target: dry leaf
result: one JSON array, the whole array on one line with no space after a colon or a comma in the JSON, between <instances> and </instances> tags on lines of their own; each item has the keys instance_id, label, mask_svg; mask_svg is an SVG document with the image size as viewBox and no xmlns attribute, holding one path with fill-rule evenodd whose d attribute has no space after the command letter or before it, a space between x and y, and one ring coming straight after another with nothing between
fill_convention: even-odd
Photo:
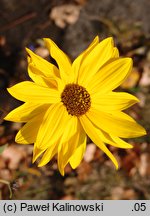
<instances>
[{"instance_id":1,"label":"dry leaf","mask_svg":"<svg viewBox=\"0 0 150 216\"><path fill-rule=\"evenodd\" d=\"M96 152L96 145L92 143L90 144L88 144L86 148L86 151L84 155L84 160L87 162L89 162L93 160L95 152Z\"/></svg>"},{"instance_id":2,"label":"dry leaf","mask_svg":"<svg viewBox=\"0 0 150 216\"><path fill-rule=\"evenodd\" d=\"M86 0L75 0L78 4L83 5L88 1Z\"/></svg>"},{"instance_id":3,"label":"dry leaf","mask_svg":"<svg viewBox=\"0 0 150 216\"><path fill-rule=\"evenodd\" d=\"M132 189L126 189L123 194L122 199L125 200L133 200L137 199L137 196L136 192Z\"/></svg>"},{"instance_id":4,"label":"dry leaf","mask_svg":"<svg viewBox=\"0 0 150 216\"><path fill-rule=\"evenodd\" d=\"M137 195L134 190L129 188L127 189L123 188L119 186L118 186L114 188L113 188L111 192L112 194L112 199L115 200L129 200L136 199L137 197Z\"/></svg>"},{"instance_id":5,"label":"dry leaf","mask_svg":"<svg viewBox=\"0 0 150 216\"><path fill-rule=\"evenodd\" d=\"M137 92L137 94L136 95L139 100L140 100L138 104L140 107L144 107L146 102L146 94L142 92Z\"/></svg>"},{"instance_id":6,"label":"dry leaf","mask_svg":"<svg viewBox=\"0 0 150 216\"><path fill-rule=\"evenodd\" d=\"M47 49L43 47L39 47L35 49L35 53L43 58L45 58L49 56L49 52L48 49Z\"/></svg>"},{"instance_id":7,"label":"dry leaf","mask_svg":"<svg viewBox=\"0 0 150 216\"><path fill-rule=\"evenodd\" d=\"M144 65L142 77L139 83L139 85L144 87L145 86L149 86L150 84L150 64L148 63Z\"/></svg>"},{"instance_id":8,"label":"dry leaf","mask_svg":"<svg viewBox=\"0 0 150 216\"><path fill-rule=\"evenodd\" d=\"M112 197L113 200L118 200L122 199L122 198L124 191L122 187L118 186L113 188L112 189L111 191Z\"/></svg>"},{"instance_id":9,"label":"dry leaf","mask_svg":"<svg viewBox=\"0 0 150 216\"><path fill-rule=\"evenodd\" d=\"M75 197L71 195L66 195L62 197L61 200L75 200Z\"/></svg>"},{"instance_id":10,"label":"dry leaf","mask_svg":"<svg viewBox=\"0 0 150 216\"><path fill-rule=\"evenodd\" d=\"M138 158L139 159L135 151L128 151L127 155L126 156L122 158L122 161L121 159L122 164L121 164L123 168L124 169L128 172L130 172L132 168L134 168L138 162Z\"/></svg>"},{"instance_id":11,"label":"dry leaf","mask_svg":"<svg viewBox=\"0 0 150 216\"><path fill-rule=\"evenodd\" d=\"M6 164L1 155L0 156L0 170L5 168L6 166Z\"/></svg>"},{"instance_id":12,"label":"dry leaf","mask_svg":"<svg viewBox=\"0 0 150 216\"><path fill-rule=\"evenodd\" d=\"M78 178L80 181L84 181L88 178L92 171L92 167L91 164L90 164L85 161L84 161L78 166L77 170Z\"/></svg>"},{"instance_id":13,"label":"dry leaf","mask_svg":"<svg viewBox=\"0 0 150 216\"><path fill-rule=\"evenodd\" d=\"M141 176L143 176L143 177L147 175L150 175L150 154L146 153L142 153L144 154L141 154L140 158L140 162L139 169L138 169Z\"/></svg>"},{"instance_id":14,"label":"dry leaf","mask_svg":"<svg viewBox=\"0 0 150 216\"><path fill-rule=\"evenodd\" d=\"M135 87L140 77L139 71L135 68L134 67L131 73L128 78L127 78L125 82L122 82L124 83L120 86L123 88L128 89Z\"/></svg>"},{"instance_id":15,"label":"dry leaf","mask_svg":"<svg viewBox=\"0 0 150 216\"><path fill-rule=\"evenodd\" d=\"M0 47L1 47L5 46L6 42L6 38L4 36L0 36Z\"/></svg>"},{"instance_id":16,"label":"dry leaf","mask_svg":"<svg viewBox=\"0 0 150 216\"><path fill-rule=\"evenodd\" d=\"M1 155L4 161L6 161L8 164L8 168L11 169L16 169L18 168L21 161L23 159L26 157L26 154L23 148L19 148L19 147L12 145L14 146L11 146L7 147Z\"/></svg>"},{"instance_id":17,"label":"dry leaf","mask_svg":"<svg viewBox=\"0 0 150 216\"><path fill-rule=\"evenodd\" d=\"M7 181L11 181L12 179L12 172L11 174L10 170L6 169L2 169L1 171L0 169L0 179L7 180Z\"/></svg>"},{"instance_id":18,"label":"dry leaf","mask_svg":"<svg viewBox=\"0 0 150 216\"><path fill-rule=\"evenodd\" d=\"M51 12L50 14L50 18L54 21L57 26L61 28L65 28L67 24L72 24L76 23L77 19L78 20L80 12L81 7L76 5L68 4L60 6L58 6L54 7Z\"/></svg>"}]
</instances>

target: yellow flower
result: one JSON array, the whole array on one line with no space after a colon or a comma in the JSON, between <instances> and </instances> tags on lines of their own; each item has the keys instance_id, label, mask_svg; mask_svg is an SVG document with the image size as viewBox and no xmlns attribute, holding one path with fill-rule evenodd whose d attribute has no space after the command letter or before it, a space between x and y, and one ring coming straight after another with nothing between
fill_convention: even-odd
<instances>
[{"instance_id":1,"label":"yellow flower","mask_svg":"<svg viewBox=\"0 0 150 216\"><path fill-rule=\"evenodd\" d=\"M85 152L87 135L113 162L117 169L119 167L116 159L106 146L106 144L121 148L132 148L132 146L120 138L125 138L138 137L146 134L145 129L129 116L122 111L139 101L134 95L122 92L118 92L112 91L116 88L127 78L132 68L132 62L131 58L120 58L117 48L114 45L111 37L100 42L97 36L87 49L76 58L72 64L66 53L60 50L57 46L51 39L45 38L44 40L45 44L49 50L51 56L56 60L58 67L50 63L34 53L27 48L28 58L28 72L32 81L25 81L8 88L9 93L15 98L26 103L10 112L4 119L16 122L24 122L26 123L19 131L16 136L16 143L27 144L34 143L33 158L33 163L42 153L43 155L39 163L39 167L45 165L57 154L58 166L60 173L64 176L64 169L68 162L74 170L79 165Z\"/></svg>"}]
</instances>

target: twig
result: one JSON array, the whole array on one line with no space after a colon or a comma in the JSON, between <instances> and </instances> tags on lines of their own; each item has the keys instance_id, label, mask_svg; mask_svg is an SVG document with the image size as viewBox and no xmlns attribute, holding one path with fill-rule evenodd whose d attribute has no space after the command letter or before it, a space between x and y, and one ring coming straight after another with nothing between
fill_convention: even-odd
<instances>
[{"instance_id":1,"label":"twig","mask_svg":"<svg viewBox=\"0 0 150 216\"><path fill-rule=\"evenodd\" d=\"M12 190L9 182L5 180L1 179L0 178L0 183L6 184L7 185L10 192L9 198L11 199L12 197Z\"/></svg>"},{"instance_id":2,"label":"twig","mask_svg":"<svg viewBox=\"0 0 150 216\"><path fill-rule=\"evenodd\" d=\"M7 25L1 27L0 30L1 31L5 31L12 28L25 22L37 16L37 13L36 12L32 12L32 13L27 14L15 20Z\"/></svg>"}]
</instances>

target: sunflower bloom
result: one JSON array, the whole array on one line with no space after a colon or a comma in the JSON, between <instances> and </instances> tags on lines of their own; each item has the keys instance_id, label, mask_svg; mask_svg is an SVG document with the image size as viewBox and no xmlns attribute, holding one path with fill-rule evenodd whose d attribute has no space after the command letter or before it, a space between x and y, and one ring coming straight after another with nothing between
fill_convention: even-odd
<instances>
[{"instance_id":1,"label":"sunflower bloom","mask_svg":"<svg viewBox=\"0 0 150 216\"><path fill-rule=\"evenodd\" d=\"M72 63L66 54L61 50L57 46L51 39L45 38L44 41L46 46L49 50L51 56L57 63L58 67L52 64L34 53L30 50L26 48L28 55L28 72L32 81L26 81L19 83L8 89L8 92L17 99L25 103L12 111L4 118L6 120L26 123L19 131L16 136L15 141L21 144L29 144L34 143L33 156L34 163L40 156L39 167L46 165L57 153L58 168L61 174L64 175L64 168L69 163L74 170L79 165L83 157L86 147L87 135L112 161L118 170L118 165L117 161L106 145L106 144L121 148L131 148L133 147L121 138L127 138L138 137L146 134L145 129L141 126L132 118L122 111L131 106L139 101L135 96L127 93L114 91L127 77L132 69L132 62L131 58L120 58L118 50L114 45L111 37L100 42L97 36L86 50L77 57Z\"/></svg>"}]
</instances>

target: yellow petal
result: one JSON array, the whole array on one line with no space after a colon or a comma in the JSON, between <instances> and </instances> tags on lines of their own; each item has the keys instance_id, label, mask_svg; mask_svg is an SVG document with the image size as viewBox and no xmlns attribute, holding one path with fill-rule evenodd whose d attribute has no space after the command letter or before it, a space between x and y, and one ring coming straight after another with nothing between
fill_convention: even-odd
<instances>
[{"instance_id":1,"label":"yellow petal","mask_svg":"<svg viewBox=\"0 0 150 216\"><path fill-rule=\"evenodd\" d=\"M37 116L36 116L29 121L20 129L15 138L15 140L17 143L24 144L30 144L35 142L36 140L36 139L39 129L40 126L44 115L45 114L41 112L41 114Z\"/></svg>"},{"instance_id":2,"label":"yellow petal","mask_svg":"<svg viewBox=\"0 0 150 216\"><path fill-rule=\"evenodd\" d=\"M116 136L110 135L112 139L113 139L116 144L117 145L113 145L113 146L126 149L130 148L134 148L133 147L132 145L128 143Z\"/></svg>"},{"instance_id":3,"label":"yellow petal","mask_svg":"<svg viewBox=\"0 0 150 216\"><path fill-rule=\"evenodd\" d=\"M88 55L94 48L99 42L99 38L97 35L95 38L86 50L79 55L74 61L72 65L72 69L74 76L74 83L76 83L78 79L78 74L82 64L84 60L84 57L85 59L87 55L88 57Z\"/></svg>"},{"instance_id":4,"label":"yellow petal","mask_svg":"<svg viewBox=\"0 0 150 216\"><path fill-rule=\"evenodd\" d=\"M99 92L92 95L92 107L94 107L96 109L103 111L110 112L114 110L122 110L126 109L139 101L136 97L130 94L122 92L108 92L107 94L103 94Z\"/></svg>"},{"instance_id":5,"label":"yellow petal","mask_svg":"<svg viewBox=\"0 0 150 216\"><path fill-rule=\"evenodd\" d=\"M145 129L137 123L130 117L129 118L130 120L123 118L121 112L116 112L108 113L97 110L93 108L92 107L86 115L92 122L92 123L106 132L112 135L124 138L127 138L138 137L146 134Z\"/></svg>"},{"instance_id":6,"label":"yellow petal","mask_svg":"<svg viewBox=\"0 0 150 216\"><path fill-rule=\"evenodd\" d=\"M89 91L89 92L93 93L100 92L108 92L115 89L116 88L125 80L131 71L132 67L132 59L130 58L123 58L121 59L117 59L110 62L100 69L98 73L95 74L91 80L91 82L86 86Z\"/></svg>"},{"instance_id":7,"label":"yellow petal","mask_svg":"<svg viewBox=\"0 0 150 216\"><path fill-rule=\"evenodd\" d=\"M45 105L30 103L27 102L13 110L4 118L5 120L17 122L26 122L32 119L33 117L38 115L42 113L40 112L46 112L46 109L51 105Z\"/></svg>"},{"instance_id":8,"label":"yellow petal","mask_svg":"<svg viewBox=\"0 0 150 216\"><path fill-rule=\"evenodd\" d=\"M26 50L28 54L28 62L29 66L31 63L33 67L34 66L35 69L37 69L37 75L40 75L45 77L49 77L54 76L59 77L59 71L57 67L44 59L41 57L37 55L29 49L27 47ZM34 81L34 78L32 72L33 71L29 71L29 75L31 78L32 80L32 77Z\"/></svg>"},{"instance_id":9,"label":"yellow petal","mask_svg":"<svg viewBox=\"0 0 150 216\"><path fill-rule=\"evenodd\" d=\"M98 130L99 137L100 136L102 141L105 143L109 144L115 147L122 148L126 149L134 147L130 144L129 144L118 137L112 135L107 133L104 131L103 131L99 128L98 127L99 132Z\"/></svg>"},{"instance_id":10,"label":"yellow petal","mask_svg":"<svg viewBox=\"0 0 150 216\"><path fill-rule=\"evenodd\" d=\"M34 82L39 85L44 87L48 87L56 89L59 89L59 91L62 91L63 87L64 89L64 84L60 78L56 76L49 74L50 75L46 77L42 72L41 74L41 72L38 68L37 69L33 63L29 63L28 67L28 71L29 75Z\"/></svg>"},{"instance_id":11,"label":"yellow petal","mask_svg":"<svg viewBox=\"0 0 150 216\"><path fill-rule=\"evenodd\" d=\"M34 163L37 159L45 150L46 149L41 149L37 148L36 144L35 142L33 152L33 156L32 163Z\"/></svg>"},{"instance_id":12,"label":"yellow petal","mask_svg":"<svg viewBox=\"0 0 150 216\"><path fill-rule=\"evenodd\" d=\"M78 167L81 162L81 161L83 158L84 153L86 148L86 143L87 137L86 135L83 141L83 142L78 144L77 148L69 160L69 162L72 168L75 169Z\"/></svg>"},{"instance_id":13,"label":"yellow petal","mask_svg":"<svg viewBox=\"0 0 150 216\"><path fill-rule=\"evenodd\" d=\"M39 167L41 167L45 165L49 162L50 162L50 161L54 156L57 152L58 147L58 143L54 143L56 144L51 145L45 152L42 157L42 158L39 163L38 166Z\"/></svg>"},{"instance_id":14,"label":"yellow petal","mask_svg":"<svg viewBox=\"0 0 150 216\"><path fill-rule=\"evenodd\" d=\"M75 116L72 116L66 123L66 127L65 125L64 130L61 138L59 143L58 150L58 167L61 174L64 175L64 169L69 159L73 153L76 148L78 143L79 137L78 125L80 124Z\"/></svg>"},{"instance_id":15,"label":"yellow petal","mask_svg":"<svg viewBox=\"0 0 150 216\"><path fill-rule=\"evenodd\" d=\"M56 104L54 104L49 108L45 114L39 130L36 142L37 143L37 147L41 149L45 149L57 142L62 134L65 126L69 118L70 118L64 106L60 103Z\"/></svg>"},{"instance_id":16,"label":"yellow petal","mask_svg":"<svg viewBox=\"0 0 150 216\"><path fill-rule=\"evenodd\" d=\"M114 46L113 51L112 58L119 58L119 52L117 48L115 47Z\"/></svg>"},{"instance_id":17,"label":"yellow petal","mask_svg":"<svg viewBox=\"0 0 150 216\"><path fill-rule=\"evenodd\" d=\"M74 168L82 161L80 160L82 160L86 145L86 135L79 121L77 121L77 127L75 129L76 132L74 136L69 139L68 144L68 149L64 155L63 160L64 166L64 168L69 161ZM76 157L76 161L75 159L74 157ZM71 148L69 147L72 146ZM78 152L78 156L77 154Z\"/></svg>"},{"instance_id":18,"label":"yellow petal","mask_svg":"<svg viewBox=\"0 0 150 216\"><path fill-rule=\"evenodd\" d=\"M12 87L7 89L8 91L11 95L19 100L26 102L42 103L48 103L46 104L52 103L56 103L60 101L60 96L59 92L53 89L43 87L39 86L32 82L28 81L24 81L17 84Z\"/></svg>"},{"instance_id":19,"label":"yellow petal","mask_svg":"<svg viewBox=\"0 0 150 216\"><path fill-rule=\"evenodd\" d=\"M105 39L92 49L90 53L83 59L81 67L79 73L78 83L84 86L86 86L89 82L93 76L93 75L97 73L102 66L112 57L113 51L113 40L112 38L108 38L106 39Z\"/></svg>"},{"instance_id":20,"label":"yellow petal","mask_svg":"<svg viewBox=\"0 0 150 216\"><path fill-rule=\"evenodd\" d=\"M57 88L57 84L56 79L55 81L53 77L52 79L52 76L48 78L42 75L38 68L37 68L32 64L30 63L28 66L28 73L31 79L37 84L41 86L46 87Z\"/></svg>"},{"instance_id":21,"label":"yellow petal","mask_svg":"<svg viewBox=\"0 0 150 216\"><path fill-rule=\"evenodd\" d=\"M45 38L43 39L46 45L49 50L50 54L55 60L57 62L60 72L60 76L65 83L67 83L69 76L71 76L71 63L67 55L60 49L59 48L52 40L48 38Z\"/></svg>"},{"instance_id":22,"label":"yellow petal","mask_svg":"<svg viewBox=\"0 0 150 216\"><path fill-rule=\"evenodd\" d=\"M100 136L99 135L99 131L85 115L82 115L80 118L81 123L85 131L90 138L104 153L111 159L114 164L116 168L117 170L118 168L118 163L114 156L113 155L102 141Z\"/></svg>"}]
</instances>

